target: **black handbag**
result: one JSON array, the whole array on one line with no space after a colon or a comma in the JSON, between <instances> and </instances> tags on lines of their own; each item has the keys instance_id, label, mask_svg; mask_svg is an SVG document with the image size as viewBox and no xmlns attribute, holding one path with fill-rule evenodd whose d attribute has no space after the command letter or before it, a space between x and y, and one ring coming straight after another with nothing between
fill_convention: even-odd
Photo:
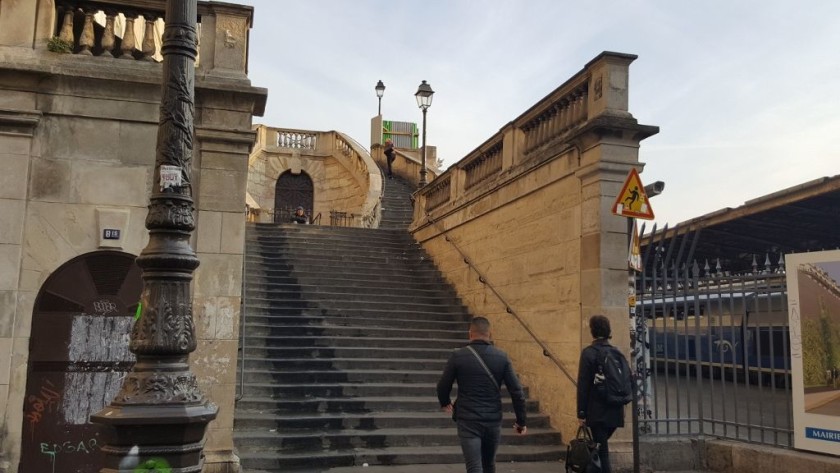
<instances>
[{"instance_id":1,"label":"black handbag","mask_svg":"<svg viewBox=\"0 0 840 473\"><path fill-rule=\"evenodd\" d=\"M600 473L601 469L601 464L599 454L599 444L593 441L590 429L584 426L580 426L578 430L575 438L571 440L567 448L567 452L565 462L566 473Z\"/></svg>"}]
</instances>

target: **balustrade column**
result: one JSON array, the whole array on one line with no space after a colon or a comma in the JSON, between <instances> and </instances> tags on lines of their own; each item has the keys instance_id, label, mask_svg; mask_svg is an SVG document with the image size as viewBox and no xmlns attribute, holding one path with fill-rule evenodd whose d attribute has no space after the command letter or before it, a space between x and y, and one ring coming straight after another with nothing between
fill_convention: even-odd
<instances>
[{"instance_id":1,"label":"balustrade column","mask_svg":"<svg viewBox=\"0 0 840 473\"><path fill-rule=\"evenodd\" d=\"M122 59L134 59L133 52L135 48L136 44L134 25L135 18L129 13L124 13L125 17L125 26L121 46L122 53L120 57Z\"/></svg>"},{"instance_id":2,"label":"balustrade column","mask_svg":"<svg viewBox=\"0 0 840 473\"><path fill-rule=\"evenodd\" d=\"M69 5L65 7L64 16L62 27L59 36L61 40L71 45L75 45L74 28L74 15L75 13L74 8Z\"/></svg>"},{"instance_id":3,"label":"balustrade column","mask_svg":"<svg viewBox=\"0 0 840 473\"><path fill-rule=\"evenodd\" d=\"M145 20L145 31L141 50L143 54L142 60L149 61L153 61L153 57L155 52L154 31L154 24L156 17L151 14L144 14L143 17Z\"/></svg>"},{"instance_id":4,"label":"balustrade column","mask_svg":"<svg viewBox=\"0 0 840 473\"><path fill-rule=\"evenodd\" d=\"M113 49L115 45L115 39L116 37L114 27L116 12L117 11L108 9L109 10L105 10L106 20L101 43L103 51L103 55L108 55L113 56Z\"/></svg>"},{"instance_id":5,"label":"balustrade column","mask_svg":"<svg viewBox=\"0 0 840 473\"><path fill-rule=\"evenodd\" d=\"M83 11L85 15L83 29L79 41L80 50L78 54L87 55L89 56L93 54L92 49L94 45L94 36L93 17L97 10L95 8L85 7Z\"/></svg>"}]
</instances>

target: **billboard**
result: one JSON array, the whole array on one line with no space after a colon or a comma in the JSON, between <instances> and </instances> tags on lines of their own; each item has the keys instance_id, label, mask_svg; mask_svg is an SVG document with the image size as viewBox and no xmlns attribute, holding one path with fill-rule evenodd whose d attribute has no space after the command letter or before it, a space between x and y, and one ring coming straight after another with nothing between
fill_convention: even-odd
<instances>
[{"instance_id":1,"label":"billboard","mask_svg":"<svg viewBox=\"0 0 840 473\"><path fill-rule=\"evenodd\" d=\"M789 311L794 433L794 446L798 448L836 455L840 455L840 250L786 255L785 259L789 297Z\"/></svg>"}]
</instances>

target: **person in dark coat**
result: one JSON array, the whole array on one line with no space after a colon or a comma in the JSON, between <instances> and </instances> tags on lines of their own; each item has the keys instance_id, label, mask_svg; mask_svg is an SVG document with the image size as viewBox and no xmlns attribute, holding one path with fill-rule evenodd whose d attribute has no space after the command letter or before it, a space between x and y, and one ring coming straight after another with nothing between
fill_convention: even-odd
<instances>
[{"instance_id":1,"label":"person in dark coat","mask_svg":"<svg viewBox=\"0 0 840 473\"><path fill-rule=\"evenodd\" d=\"M305 212L302 206L298 206L295 211L291 218L291 223L304 224L308 224L308 217Z\"/></svg>"},{"instance_id":2,"label":"person in dark coat","mask_svg":"<svg viewBox=\"0 0 840 473\"><path fill-rule=\"evenodd\" d=\"M469 326L469 345L453 352L437 385L437 394L442 410L451 414L457 423L458 434L465 459L467 473L495 473L495 457L501 433L502 407L500 384L504 383L511 397L516 418L513 428L518 435L525 435L527 431L524 393L507 355L491 344L490 322L485 317L474 317ZM454 382L458 383L458 396L454 407L449 396ZM479 357L487 368L482 367Z\"/></svg>"},{"instance_id":3,"label":"person in dark coat","mask_svg":"<svg viewBox=\"0 0 840 473\"><path fill-rule=\"evenodd\" d=\"M593 440L599 444L599 454L601 462L601 473L611 473L609 456L608 441L617 428L624 426L624 406L608 405L605 401L605 394L598 388L605 378L599 371L600 350L604 347L610 347L611 329L609 319L602 315L593 315L589 321L589 328L594 341L581 351L577 384L577 415L580 426L587 426L591 429Z\"/></svg>"},{"instance_id":4,"label":"person in dark coat","mask_svg":"<svg viewBox=\"0 0 840 473\"><path fill-rule=\"evenodd\" d=\"M396 157L396 152L392 140L388 139L385 141L384 153L386 157L387 165L387 178L393 178L392 169L392 164Z\"/></svg>"}]
</instances>

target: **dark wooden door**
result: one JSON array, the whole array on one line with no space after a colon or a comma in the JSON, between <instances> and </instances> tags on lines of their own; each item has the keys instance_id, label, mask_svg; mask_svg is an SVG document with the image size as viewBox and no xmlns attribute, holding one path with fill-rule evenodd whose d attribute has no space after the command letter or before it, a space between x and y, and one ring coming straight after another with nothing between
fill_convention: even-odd
<instances>
[{"instance_id":1,"label":"dark wooden door","mask_svg":"<svg viewBox=\"0 0 840 473\"><path fill-rule=\"evenodd\" d=\"M288 171L280 175L277 181L275 191L275 221L287 222L298 206L302 206L305 210L307 214L311 216L314 203L314 188L312 180L304 171L296 175Z\"/></svg>"},{"instance_id":2,"label":"dark wooden door","mask_svg":"<svg viewBox=\"0 0 840 473\"><path fill-rule=\"evenodd\" d=\"M89 422L89 416L99 411L110 402L120 388L122 378L135 361L128 347L132 323L142 288L139 268L135 265L135 256L117 251L99 251L80 256L64 264L47 279L37 297L33 311L23 426L21 472L68 473L95 473L100 471L103 461L99 426Z\"/></svg>"}]
</instances>

